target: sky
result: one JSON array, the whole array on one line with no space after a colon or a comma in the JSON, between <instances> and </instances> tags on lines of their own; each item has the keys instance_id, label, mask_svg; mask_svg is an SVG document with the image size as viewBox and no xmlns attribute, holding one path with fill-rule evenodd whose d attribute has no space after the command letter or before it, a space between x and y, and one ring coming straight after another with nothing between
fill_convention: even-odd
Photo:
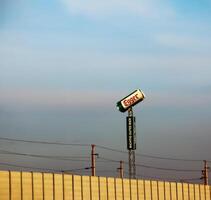
<instances>
[{"instance_id":1,"label":"sky","mask_svg":"<svg viewBox=\"0 0 211 200\"><path fill-rule=\"evenodd\" d=\"M126 131L125 118L128 113L120 113L116 108L116 102L138 88L144 91L146 99L133 108L137 124L137 153L165 157L204 160L211 160L210 152L211 128L210 124L211 110L211 55L211 0L196 1L166 0L111 0L102 2L95 0L48 0L44 1L20 0L2 0L0 4L0 137L17 139L89 144L95 144L126 151ZM22 153L63 156L90 156L91 147L70 147L55 145L32 144L0 140L0 150L10 151ZM87 167L87 161L81 162L61 161L10 155L0 154L2 163L57 169L70 169ZM159 167L199 169L203 168L203 162L175 162L141 157L137 157L137 163ZM200 177L200 172L182 174L143 168L137 168L137 173L165 178L169 177L182 178ZM117 175L116 170L118 163L102 163L98 162L99 175ZM127 160L127 154L122 155L103 149L97 148L98 153L106 158L118 160L122 159ZM109 174L104 170L110 167ZM90 172L82 171L80 173L85 174ZM9 168L2 165L1 169Z\"/></svg>"}]
</instances>

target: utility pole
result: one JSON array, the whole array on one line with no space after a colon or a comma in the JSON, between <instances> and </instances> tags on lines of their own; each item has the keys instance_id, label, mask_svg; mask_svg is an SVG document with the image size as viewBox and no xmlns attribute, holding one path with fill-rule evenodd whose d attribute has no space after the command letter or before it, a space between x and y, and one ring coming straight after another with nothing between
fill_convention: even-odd
<instances>
[{"instance_id":1,"label":"utility pole","mask_svg":"<svg viewBox=\"0 0 211 200\"><path fill-rule=\"evenodd\" d=\"M124 177L124 172L123 165L123 161L120 161L120 166L121 167L117 168L119 172L119 177L122 178Z\"/></svg>"},{"instance_id":2,"label":"utility pole","mask_svg":"<svg viewBox=\"0 0 211 200\"><path fill-rule=\"evenodd\" d=\"M203 179L204 183L204 185L208 185L208 172L209 168L207 164L207 161L206 160L202 161L204 162L204 169L202 171L202 175L201 179Z\"/></svg>"},{"instance_id":3,"label":"utility pole","mask_svg":"<svg viewBox=\"0 0 211 200\"><path fill-rule=\"evenodd\" d=\"M91 162L92 176L95 176L96 174L96 164L95 157L97 154L95 152L95 145L93 144L90 146L92 147L91 154Z\"/></svg>"}]
</instances>

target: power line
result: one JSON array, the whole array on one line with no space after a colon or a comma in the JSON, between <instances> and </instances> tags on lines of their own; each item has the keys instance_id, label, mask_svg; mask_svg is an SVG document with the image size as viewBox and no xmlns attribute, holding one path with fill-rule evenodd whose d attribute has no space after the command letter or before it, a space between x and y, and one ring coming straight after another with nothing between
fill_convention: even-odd
<instances>
[{"instance_id":1,"label":"power line","mask_svg":"<svg viewBox=\"0 0 211 200\"><path fill-rule=\"evenodd\" d=\"M204 160L190 159L186 159L176 158L166 157L156 156L152 155L142 154L137 153L136 156L140 156L144 157L157 159L168 160L178 161L193 162L201 162Z\"/></svg>"},{"instance_id":2,"label":"power line","mask_svg":"<svg viewBox=\"0 0 211 200\"><path fill-rule=\"evenodd\" d=\"M39 158L52 159L58 160L71 161L82 161L86 162L90 160L85 159L87 160L83 159L85 160L79 159L75 159L78 158L90 158L88 157L63 157L55 156L43 155L33 154L21 153L8 151L2 150L0 148L0 154L15 155L20 156L35 157Z\"/></svg>"},{"instance_id":3,"label":"power line","mask_svg":"<svg viewBox=\"0 0 211 200\"><path fill-rule=\"evenodd\" d=\"M85 158L90 158L88 157L83 157L57 156L44 155L32 154L15 152L2 150L0 148L0 154L4 154L21 156L25 156L41 158L50 159L61 160L86 162L90 160L84 159ZM12 141L17 142L21 142L34 143L45 144L64 145L83 146L90 146L89 144L85 144L67 143L56 142L40 141L25 140L19 139L14 139L2 137L0 137L0 140ZM186 172L200 172L201 170L186 169L166 168L148 165L140 164L136 164L137 167L141 167L151 169L167 171ZM166 157L155 156L144 154L136 154L139 156L143 156L145 157L159 159L183 161L202 161L200 160L182 159ZM106 150L122 153L129 153L124 151L123 151L104 146L98 145L95 146L97 147ZM110 162L119 163L119 161L113 159L102 157L100 155L98 162ZM14 165L10 164L10 166L17 167L29 168L43 170L50 170L52 169L36 168ZM9 166L8 165L4 163L1 164ZM84 168L82 169L90 169L89 167L88 168ZM75 170L80 170L83 168L77 169ZM125 161L124 161L124 163L129 163ZM68 171L66 172L70 171L72 170L66 170ZM78 158L82 158L83 159L78 159ZM211 162L211 161L207 161L210 162Z\"/></svg>"},{"instance_id":4,"label":"power line","mask_svg":"<svg viewBox=\"0 0 211 200\"><path fill-rule=\"evenodd\" d=\"M198 170L186 169L181 169L169 168L165 168L152 166L140 164L136 164L137 167L149 168L159 170L170 171L185 172L199 172L202 170Z\"/></svg>"},{"instance_id":5,"label":"power line","mask_svg":"<svg viewBox=\"0 0 211 200\"><path fill-rule=\"evenodd\" d=\"M184 179L180 179L180 181L191 181L194 180L192 181L197 180L201 180L201 178L186 178Z\"/></svg>"},{"instance_id":6,"label":"power line","mask_svg":"<svg viewBox=\"0 0 211 200\"><path fill-rule=\"evenodd\" d=\"M69 143L57 142L41 141L35 140L37 141L31 140L15 139L4 137L0 137L0 140L8 141L21 142L27 143L42 144L56 145L69 146L82 146L87 147L85 146L90 146L90 144L74 143Z\"/></svg>"},{"instance_id":7,"label":"power line","mask_svg":"<svg viewBox=\"0 0 211 200\"><path fill-rule=\"evenodd\" d=\"M200 178L181 178L183 179L177 178L164 177L150 176L149 176L141 174L137 174L138 177L143 178L147 178L155 180L163 180L178 181L189 181L200 180ZM126 172L124 173L128 174L130 173Z\"/></svg>"},{"instance_id":8,"label":"power line","mask_svg":"<svg viewBox=\"0 0 211 200\"><path fill-rule=\"evenodd\" d=\"M23 168L35 170L41 170L48 171L57 172L66 173L74 171L78 171L90 169L90 167L80 168L71 169L65 170L51 169L47 168L43 168L28 166L19 165L7 163L2 163L1 161L0 166L8 166L12 167Z\"/></svg>"},{"instance_id":9,"label":"power line","mask_svg":"<svg viewBox=\"0 0 211 200\"><path fill-rule=\"evenodd\" d=\"M141 167L146 168L159 170L170 171L185 172L201 172L201 170L184 169L166 168L159 167L148 165L140 164L136 164L137 167ZM103 157L98 157L101 159L107 162L112 162L119 163L119 161ZM126 161L122 161L127 164L129 163Z\"/></svg>"},{"instance_id":10,"label":"power line","mask_svg":"<svg viewBox=\"0 0 211 200\"><path fill-rule=\"evenodd\" d=\"M113 170L97 170L97 172L109 173L113 173L117 171Z\"/></svg>"},{"instance_id":11,"label":"power line","mask_svg":"<svg viewBox=\"0 0 211 200\"><path fill-rule=\"evenodd\" d=\"M28 166L19 165L7 163L2 163L1 161L0 165L3 166L8 166L12 167L23 168L37 170L51 171L56 172L61 172L62 170L53 169L45 168L34 167Z\"/></svg>"},{"instance_id":12,"label":"power line","mask_svg":"<svg viewBox=\"0 0 211 200\"><path fill-rule=\"evenodd\" d=\"M107 150L115 152L124 153L124 154L127 153L128 155L128 152L116 149L104 146L100 145L96 145L97 148L98 146L98 148Z\"/></svg>"},{"instance_id":13,"label":"power line","mask_svg":"<svg viewBox=\"0 0 211 200\"><path fill-rule=\"evenodd\" d=\"M21 168L36 170L49 171L55 172L66 173L77 171L89 170L92 168L90 167L78 168L72 169L62 170L46 168L42 168L29 166L19 165L7 163L2 163L1 161L0 165L3 166L7 166ZM200 178L188 178L178 179L170 178L166 178L165 179L173 180L177 181L175 180L185 181L196 180L200 180ZM137 176L142 177L148 178L157 179L161 180L165 178L163 178L159 177L152 176L148 176L140 174L137 174ZM98 172L115 172L112 170L98 170ZM128 174L128 172L124 172L127 174Z\"/></svg>"},{"instance_id":14,"label":"power line","mask_svg":"<svg viewBox=\"0 0 211 200\"><path fill-rule=\"evenodd\" d=\"M90 146L90 144L74 143L68 143L58 142L42 141L36 140L38 141L30 140L16 139L4 137L0 137L0 140L8 141L19 142L29 143L40 144L56 145L69 146L81 146L86 147ZM201 162L204 160L202 159L189 159L181 158L167 157L151 155L146 154L136 153L136 156L144 157L149 158L165 160L179 161L188 162ZM110 151L121 153L128 154L128 152L124 151L109 147L101 145L96 145L98 148ZM206 161L211 163L211 160L208 160Z\"/></svg>"},{"instance_id":15,"label":"power line","mask_svg":"<svg viewBox=\"0 0 211 200\"><path fill-rule=\"evenodd\" d=\"M96 157L99 158L95 161L99 162L110 162L119 163L119 161L113 159L105 158L100 156ZM99 161L98 159L103 159ZM104 161L102 161L102 160L103 160ZM125 162L125 161L124 160L124 162Z\"/></svg>"},{"instance_id":16,"label":"power line","mask_svg":"<svg viewBox=\"0 0 211 200\"><path fill-rule=\"evenodd\" d=\"M194 159L188 159L178 158L166 157L158 156L150 155L146 154L136 153L136 156L139 156L149 158L159 159L166 160L182 161L193 162L201 162L204 160ZM96 147L107 150L120 153L128 154L128 152L112 148L100 145L96 145ZM211 162L211 161L209 161L207 162Z\"/></svg>"},{"instance_id":17,"label":"power line","mask_svg":"<svg viewBox=\"0 0 211 200\"><path fill-rule=\"evenodd\" d=\"M61 172L66 173L77 171L86 170L90 170L92 168L90 167L87 167L83 168L78 168L74 169L64 170Z\"/></svg>"},{"instance_id":18,"label":"power line","mask_svg":"<svg viewBox=\"0 0 211 200\"><path fill-rule=\"evenodd\" d=\"M200 178L196 177L198 178L179 178L165 177L151 176L146 175L142 174L137 174L137 177L142 178L144 178L156 180L163 180L178 181L189 181L200 180ZM129 175L129 172L125 171L124 173Z\"/></svg>"}]
</instances>

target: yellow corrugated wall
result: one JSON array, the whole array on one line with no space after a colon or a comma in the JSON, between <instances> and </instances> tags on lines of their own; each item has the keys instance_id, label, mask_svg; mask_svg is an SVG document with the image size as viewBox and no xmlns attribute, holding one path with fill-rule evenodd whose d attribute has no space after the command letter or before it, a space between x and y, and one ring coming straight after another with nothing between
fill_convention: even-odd
<instances>
[{"instance_id":1,"label":"yellow corrugated wall","mask_svg":"<svg viewBox=\"0 0 211 200\"><path fill-rule=\"evenodd\" d=\"M210 186L195 184L168 182L145 180L135 180L106 177L98 177L84 176L65 174L56 174L50 173L30 172L0 171L0 200L158 200L211 200L211 190Z\"/></svg>"}]
</instances>

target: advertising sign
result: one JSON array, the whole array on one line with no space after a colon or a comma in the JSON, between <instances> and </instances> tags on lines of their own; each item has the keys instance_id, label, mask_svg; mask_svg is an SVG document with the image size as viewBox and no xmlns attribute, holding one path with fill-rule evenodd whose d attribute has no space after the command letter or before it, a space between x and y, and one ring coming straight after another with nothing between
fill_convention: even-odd
<instances>
[{"instance_id":1,"label":"advertising sign","mask_svg":"<svg viewBox=\"0 0 211 200\"><path fill-rule=\"evenodd\" d=\"M118 108L120 112L124 112L128 110L131 107L144 100L145 96L143 92L140 90L138 89L136 90L118 102L117 103L117 108Z\"/></svg>"},{"instance_id":2,"label":"advertising sign","mask_svg":"<svg viewBox=\"0 0 211 200\"><path fill-rule=\"evenodd\" d=\"M130 150L135 150L136 148L136 132L135 121L135 117L127 117L126 119L127 123L126 121L127 127L127 149Z\"/></svg>"}]
</instances>

